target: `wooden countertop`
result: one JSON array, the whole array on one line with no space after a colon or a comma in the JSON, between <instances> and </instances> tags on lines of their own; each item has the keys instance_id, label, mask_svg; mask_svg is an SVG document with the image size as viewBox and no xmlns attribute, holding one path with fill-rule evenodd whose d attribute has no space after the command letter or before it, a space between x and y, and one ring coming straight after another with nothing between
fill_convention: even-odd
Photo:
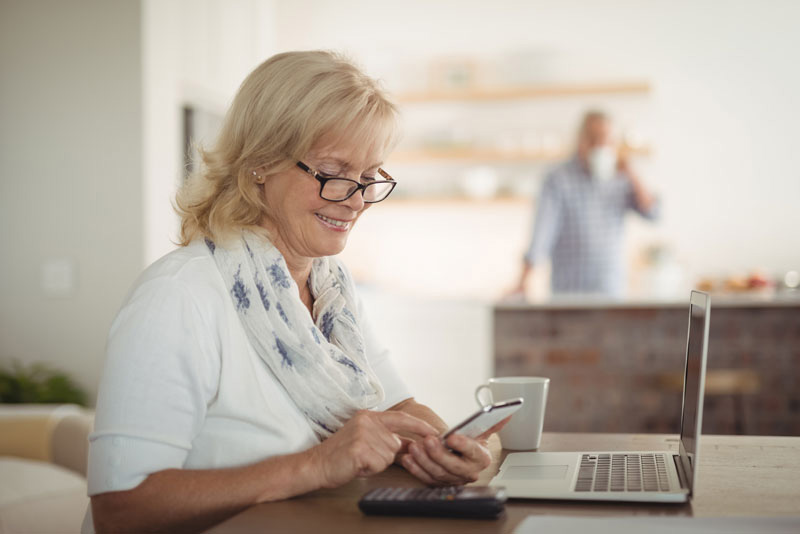
<instances>
[{"instance_id":1,"label":"wooden countertop","mask_svg":"<svg viewBox=\"0 0 800 534\"><path fill-rule=\"evenodd\" d=\"M594 298L590 296L577 296L557 298L545 301L507 300L494 303L493 308L500 311L521 310L574 310L597 309L662 309L666 308L683 309L688 307L688 298L684 300L644 299L618 300L602 297ZM723 308L789 308L800 307L800 292L799 294L781 295L711 295L712 309Z\"/></svg>"},{"instance_id":2,"label":"wooden countertop","mask_svg":"<svg viewBox=\"0 0 800 534\"><path fill-rule=\"evenodd\" d=\"M338 489L316 491L297 498L254 506L209 530L213 534L264 532L311 532L342 533L379 532L383 534L435 532L472 533L510 533L527 516L533 514L591 516L663 515L700 517L741 516L796 516L800 532L800 437L728 436L709 436L701 437L698 479L695 497L690 504L658 504L596 503L556 501L512 500L507 504L505 517L494 521L433 518L411 518L364 516L357 508L357 499L371 488L386 486L421 487L420 483L399 467L392 467L377 476L357 479ZM620 450L676 450L678 436L655 434L618 434L544 433L541 451ZM496 473L506 453L500 449L498 440L491 441L494 462L485 470L477 484L486 484Z\"/></svg>"}]
</instances>

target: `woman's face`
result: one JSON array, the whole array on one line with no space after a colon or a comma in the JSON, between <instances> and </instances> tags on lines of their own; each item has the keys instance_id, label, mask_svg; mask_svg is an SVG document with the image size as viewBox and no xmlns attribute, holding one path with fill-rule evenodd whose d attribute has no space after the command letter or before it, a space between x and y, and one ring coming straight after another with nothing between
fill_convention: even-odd
<instances>
[{"instance_id":1,"label":"woman's face","mask_svg":"<svg viewBox=\"0 0 800 534\"><path fill-rule=\"evenodd\" d=\"M343 250L349 234L357 220L370 204L364 204L361 192L357 192L344 202L333 202L322 199L319 194L320 186L318 180L294 165L287 171L267 177L264 187L264 199L269 211L263 224L273 238L275 244L285 257L290 266L306 259L337 254ZM382 153L374 147L367 147L347 140L324 137L312 149L302 162L323 175L349 178L358 181L363 177L374 177L381 164Z\"/></svg>"}]
</instances>

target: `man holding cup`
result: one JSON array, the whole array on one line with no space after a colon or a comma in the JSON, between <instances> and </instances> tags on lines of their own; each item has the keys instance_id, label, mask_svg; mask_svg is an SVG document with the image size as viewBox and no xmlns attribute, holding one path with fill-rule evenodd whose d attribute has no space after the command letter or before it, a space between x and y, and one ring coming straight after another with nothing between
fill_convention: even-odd
<instances>
[{"instance_id":1,"label":"man holding cup","mask_svg":"<svg viewBox=\"0 0 800 534\"><path fill-rule=\"evenodd\" d=\"M547 175L537 202L534 229L517 284L508 296L525 295L530 274L535 267L550 258L552 263L551 290L554 295L573 294L593 294L621 298L625 288L625 272L623 260L624 215L631 209L648 219L653 220L657 217L658 207L655 197L647 191L631 168L625 150L618 150L613 140L610 117L600 111L589 111L585 115L580 126L576 151L573 157L557 167Z\"/></svg>"}]
</instances>

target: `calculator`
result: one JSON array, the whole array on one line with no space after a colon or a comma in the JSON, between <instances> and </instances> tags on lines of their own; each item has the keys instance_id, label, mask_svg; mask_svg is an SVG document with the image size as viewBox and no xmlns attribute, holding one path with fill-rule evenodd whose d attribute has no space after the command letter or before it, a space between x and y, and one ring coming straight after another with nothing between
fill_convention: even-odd
<instances>
[{"instance_id":1,"label":"calculator","mask_svg":"<svg viewBox=\"0 0 800 534\"><path fill-rule=\"evenodd\" d=\"M430 516L481 519L495 519L501 516L504 511L507 497L503 488L483 486L448 486L450 487L421 488L382 487L374 489L363 495L358 504L361 511L369 515L420 516Z\"/></svg>"}]
</instances>

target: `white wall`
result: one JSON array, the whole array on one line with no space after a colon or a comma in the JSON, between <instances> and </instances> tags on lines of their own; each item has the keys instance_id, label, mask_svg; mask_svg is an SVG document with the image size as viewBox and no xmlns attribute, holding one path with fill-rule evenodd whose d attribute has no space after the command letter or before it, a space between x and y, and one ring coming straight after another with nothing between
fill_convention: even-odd
<instances>
[{"instance_id":1,"label":"white wall","mask_svg":"<svg viewBox=\"0 0 800 534\"><path fill-rule=\"evenodd\" d=\"M663 242L672 248L685 271L687 285L701 274L722 276L761 267L774 274L800 267L800 211L795 208L800 192L800 178L794 158L800 121L800 31L800 3L788 1L614 1L572 0L518 1L448 0L366 1L282 0L277 3L278 50L322 48L344 50L396 92L424 87L430 61L449 55L473 57L485 63L520 52L541 54L544 80L648 80L654 88L646 103L653 155L642 167L644 178L663 198L663 218L655 228L632 217L628 239L629 252L644 243ZM344 254L354 273L394 291L375 288L364 298L405 379L420 399L452 421L471 410L473 388L492 373L490 300L513 282L529 231L530 210L518 203L476 206L450 204L392 202L372 208L359 223ZM456 296L484 297L483 304Z\"/></svg>"},{"instance_id":2,"label":"white wall","mask_svg":"<svg viewBox=\"0 0 800 534\"><path fill-rule=\"evenodd\" d=\"M222 111L246 72L274 51L303 48L347 49L371 71L398 87L397 68L449 53L490 57L521 49L557 51L588 76L645 78L653 83L654 158L647 178L665 198L663 223L653 231L634 226L632 234L671 241L692 271L716 273L759 266L778 272L800 264L800 213L793 208L800 186L793 158L800 115L797 22L800 10L797 2L645 2L596 2L571 0L546 2L409 1L209 0L28 2L3 0L0 10L0 360L47 361L71 372L93 392L100 373L107 329L131 282L143 267L171 248L177 224L169 203L180 176L180 107L188 101ZM397 311L398 333L387 333L399 355L431 356L422 346L454 347L441 362L464 358L470 370L470 385L488 371L488 316L467 306L463 321L455 323L432 307L425 322L414 310L418 303L394 304L380 296L373 314ZM53 298L42 290L41 267L50 260L65 260L75 273L76 287ZM426 392L428 388L415 359L405 365ZM514 271L515 254L506 266L494 265L488 275ZM523 241L528 229L518 223L520 235L505 237L512 247ZM430 257L429 264L415 263L421 275L440 264ZM441 390L438 396L466 395L466 391ZM690 210L706 207L709 216L692 216ZM374 229L392 223L377 217ZM426 328L409 331L415 320ZM370 213L359 230L368 230Z\"/></svg>"},{"instance_id":3,"label":"white wall","mask_svg":"<svg viewBox=\"0 0 800 534\"><path fill-rule=\"evenodd\" d=\"M183 140L182 107L188 104L222 115L245 77L255 66L274 53L275 32L272 0L143 0L143 82L145 237L145 253L142 266L148 265L174 248L178 233L178 220L172 207L175 192L183 177Z\"/></svg>"},{"instance_id":4,"label":"white wall","mask_svg":"<svg viewBox=\"0 0 800 534\"><path fill-rule=\"evenodd\" d=\"M272 53L274 34L271 2L254 0L214 0L38 1L3 1L0 8L0 262L0 362L48 362L71 374L94 396L104 360L105 342L109 327L135 277L147 265L172 248L178 223L170 203L183 172L181 107L188 102L222 113L242 79L254 66ZM41 268L55 260L55 283L73 272L74 287L43 290Z\"/></svg>"},{"instance_id":5,"label":"white wall","mask_svg":"<svg viewBox=\"0 0 800 534\"><path fill-rule=\"evenodd\" d=\"M492 319L491 310L480 302L422 298L400 293L391 293L364 287L359 292L374 329L381 342L392 351L393 360L398 372L408 385L416 400L430 406L449 424L455 424L477 408L473 395L476 386L491 376L493 365L490 355L492 348L491 325Z\"/></svg>"},{"instance_id":6,"label":"white wall","mask_svg":"<svg viewBox=\"0 0 800 534\"><path fill-rule=\"evenodd\" d=\"M426 73L424 68L413 69L447 53L488 59L519 50L550 51L560 63L551 66L556 77L646 79L655 87L651 99L654 155L647 181L663 196L663 219L655 230L634 223L630 238L671 244L690 278L700 274L722 275L759 266L774 274L800 266L800 211L794 209L800 186L794 155L800 111L797 95L800 90L800 31L800 3L789 1L758 2L753 0L732 3L722 0L654 2L569 0L549 1L440 1L410 0L403 2L342 0L334 3L320 0L290 0L278 2L278 48L283 49L332 48L347 51L374 73L396 86L416 84L399 78L399 73Z\"/></svg>"},{"instance_id":7,"label":"white wall","mask_svg":"<svg viewBox=\"0 0 800 534\"><path fill-rule=\"evenodd\" d=\"M105 340L110 322L142 263L142 222L141 63L140 18L138 2L105 2L101 0L79 0L65 2L57 1L4 1L0 7L0 252L0 363L8 364L11 359L46 362L68 371L92 392L103 361ZM43 264L57 259L73 271L73 282L46 294L41 285Z\"/></svg>"}]
</instances>

